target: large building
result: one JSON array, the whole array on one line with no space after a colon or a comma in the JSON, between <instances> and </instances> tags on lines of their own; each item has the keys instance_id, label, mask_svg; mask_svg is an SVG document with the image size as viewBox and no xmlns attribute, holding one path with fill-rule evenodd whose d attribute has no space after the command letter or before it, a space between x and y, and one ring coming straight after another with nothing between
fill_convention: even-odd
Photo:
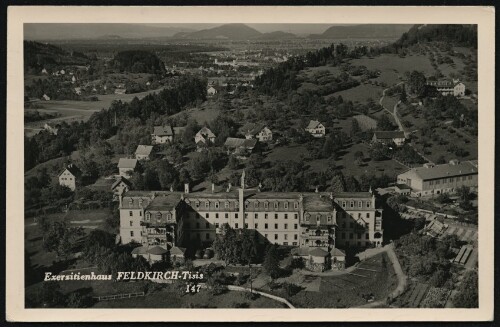
<instances>
[{"instance_id":1,"label":"large building","mask_svg":"<svg viewBox=\"0 0 500 327\"><path fill-rule=\"evenodd\" d=\"M397 176L397 183L406 185L411 188L411 196L425 196L444 193L451 193L455 192L457 188L463 186L474 187L478 187L478 165L477 160L461 162L457 160L451 160L450 163L437 165L431 164L425 164L421 167L413 168Z\"/></svg>"},{"instance_id":2,"label":"large building","mask_svg":"<svg viewBox=\"0 0 500 327\"><path fill-rule=\"evenodd\" d=\"M243 175L241 188L219 192L190 192L187 184L184 192L149 192L129 191L122 196L120 204L120 233L122 243L138 242L147 247L154 246L162 246L168 249L175 246L190 247L209 247L220 232L222 225L227 224L234 229L250 229L256 231L260 242L292 246L309 249L320 248L331 253L336 249L337 245L342 248L354 247L377 247L382 245L383 238L382 219L382 209L377 208L374 194L370 192L340 193L336 194L317 192L262 192L252 189L245 189Z\"/></svg>"},{"instance_id":3,"label":"large building","mask_svg":"<svg viewBox=\"0 0 500 327\"><path fill-rule=\"evenodd\" d=\"M438 92L445 96L448 95L452 95L456 97L463 97L465 94L465 90L466 88L464 84L458 80L453 79L455 80L446 80L432 81L428 81L425 83L429 86L435 87Z\"/></svg>"}]
</instances>

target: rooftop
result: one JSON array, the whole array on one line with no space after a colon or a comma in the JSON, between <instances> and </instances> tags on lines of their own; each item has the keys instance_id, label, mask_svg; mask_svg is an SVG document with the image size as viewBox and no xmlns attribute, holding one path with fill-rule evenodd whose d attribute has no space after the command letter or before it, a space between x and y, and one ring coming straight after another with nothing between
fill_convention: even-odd
<instances>
[{"instance_id":1,"label":"rooftop","mask_svg":"<svg viewBox=\"0 0 500 327\"><path fill-rule=\"evenodd\" d=\"M237 148L241 147L246 148L254 148L257 142L257 140L253 139L245 139L228 137L225 142L224 146L231 148Z\"/></svg>"},{"instance_id":2,"label":"rooftop","mask_svg":"<svg viewBox=\"0 0 500 327\"><path fill-rule=\"evenodd\" d=\"M305 193L303 196L303 202L304 210L309 211L333 211L334 208L329 194L323 193Z\"/></svg>"},{"instance_id":3,"label":"rooftop","mask_svg":"<svg viewBox=\"0 0 500 327\"><path fill-rule=\"evenodd\" d=\"M119 159L118 168L126 168L135 169L138 160L136 159L125 158L121 158Z\"/></svg>"},{"instance_id":4,"label":"rooftop","mask_svg":"<svg viewBox=\"0 0 500 327\"><path fill-rule=\"evenodd\" d=\"M171 210L175 208L179 202L181 198L182 193L178 192L173 192L171 193L163 194L155 196L155 197L150 203L147 207L146 210Z\"/></svg>"},{"instance_id":5,"label":"rooftop","mask_svg":"<svg viewBox=\"0 0 500 327\"><path fill-rule=\"evenodd\" d=\"M478 173L478 168L474 163L469 161L459 162L443 164L433 166L412 168L405 173L413 172L419 177L424 180L436 179L457 176L476 174Z\"/></svg>"},{"instance_id":6,"label":"rooftop","mask_svg":"<svg viewBox=\"0 0 500 327\"><path fill-rule=\"evenodd\" d=\"M123 182L125 184L130 187L131 185L130 181L124 177L123 176L119 176L114 182L111 186L111 189L113 189L121 183Z\"/></svg>"},{"instance_id":7,"label":"rooftop","mask_svg":"<svg viewBox=\"0 0 500 327\"><path fill-rule=\"evenodd\" d=\"M405 138L405 136L404 132L400 131L376 131L374 133L377 139L388 139L401 138Z\"/></svg>"},{"instance_id":8,"label":"rooftop","mask_svg":"<svg viewBox=\"0 0 500 327\"><path fill-rule=\"evenodd\" d=\"M307 129L313 129L318 127L321 123L319 121L315 120L311 120L306 128Z\"/></svg>"},{"instance_id":9,"label":"rooftop","mask_svg":"<svg viewBox=\"0 0 500 327\"><path fill-rule=\"evenodd\" d=\"M153 149L153 146L149 145L138 145L136 150L135 153L137 155L145 155L149 156L151 153Z\"/></svg>"},{"instance_id":10,"label":"rooftop","mask_svg":"<svg viewBox=\"0 0 500 327\"><path fill-rule=\"evenodd\" d=\"M169 125L165 126L155 126L154 129L153 134L157 136L173 136L173 131L171 126Z\"/></svg>"}]
</instances>

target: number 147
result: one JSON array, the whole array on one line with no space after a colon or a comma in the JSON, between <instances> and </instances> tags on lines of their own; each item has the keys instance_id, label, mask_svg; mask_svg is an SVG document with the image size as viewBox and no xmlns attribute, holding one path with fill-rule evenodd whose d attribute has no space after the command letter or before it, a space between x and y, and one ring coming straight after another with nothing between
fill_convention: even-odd
<instances>
[{"instance_id":1,"label":"number 147","mask_svg":"<svg viewBox=\"0 0 500 327\"><path fill-rule=\"evenodd\" d=\"M187 284L186 287L186 293L198 293L200 291L201 285L197 285Z\"/></svg>"}]
</instances>

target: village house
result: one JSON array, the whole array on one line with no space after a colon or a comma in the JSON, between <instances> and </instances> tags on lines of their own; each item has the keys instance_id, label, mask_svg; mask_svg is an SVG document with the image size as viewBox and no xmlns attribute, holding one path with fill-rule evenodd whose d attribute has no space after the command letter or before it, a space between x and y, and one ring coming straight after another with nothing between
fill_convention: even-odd
<instances>
[{"instance_id":1,"label":"village house","mask_svg":"<svg viewBox=\"0 0 500 327\"><path fill-rule=\"evenodd\" d=\"M397 146L402 146L405 142L406 139L405 134L403 131L376 131L373 136L372 138L372 142L376 143L376 142L384 144L389 144L393 142Z\"/></svg>"},{"instance_id":2,"label":"village house","mask_svg":"<svg viewBox=\"0 0 500 327\"><path fill-rule=\"evenodd\" d=\"M216 94L217 94L217 89L213 86L208 86L207 89L207 94L208 96L212 96Z\"/></svg>"},{"instance_id":3,"label":"village house","mask_svg":"<svg viewBox=\"0 0 500 327\"><path fill-rule=\"evenodd\" d=\"M211 144L215 143L216 136L213 133L208 127L204 127L200 129L195 136L195 143L197 146L198 150L204 149L207 145L211 143Z\"/></svg>"},{"instance_id":4,"label":"village house","mask_svg":"<svg viewBox=\"0 0 500 327\"><path fill-rule=\"evenodd\" d=\"M136 159L124 158L120 158L118 163L119 175L123 177L129 178L135 170L136 169L138 164L138 160Z\"/></svg>"},{"instance_id":5,"label":"village house","mask_svg":"<svg viewBox=\"0 0 500 327\"><path fill-rule=\"evenodd\" d=\"M73 164L69 164L59 176L58 179L59 179L59 183L61 186L65 186L72 190L73 191L75 191L80 179L82 174L80 170Z\"/></svg>"},{"instance_id":6,"label":"village house","mask_svg":"<svg viewBox=\"0 0 500 327\"><path fill-rule=\"evenodd\" d=\"M315 120L311 120L308 125L305 129L306 132L310 133L313 137L320 138L325 136L326 132L325 126L321 123L320 122Z\"/></svg>"},{"instance_id":7,"label":"village house","mask_svg":"<svg viewBox=\"0 0 500 327\"><path fill-rule=\"evenodd\" d=\"M71 79L71 82L74 84L77 80L75 76L73 75Z\"/></svg>"},{"instance_id":8,"label":"village house","mask_svg":"<svg viewBox=\"0 0 500 327\"><path fill-rule=\"evenodd\" d=\"M50 101L51 98L47 95L45 94L44 93L41 99L46 101Z\"/></svg>"},{"instance_id":9,"label":"village house","mask_svg":"<svg viewBox=\"0 0 500 327\"><path fill-rule=\"evenodd\" d=\"M478 185L478 167L477 160L461 162L457 160L451 160L449 163L437 165L429 163L423 165L422 167L412 168L402 173L397 176L397 183L406 185L411 188L411 196L424 196L445 193L454 193L458 187L465 186L476 188Z\"/></svg>"},{"instance_id":10,"label":"village house","mask_svg":"<svg viewBox=\"0 0 500 327\"><path fill-rule=\"evenodd\" d=\"M116 88L114 91L115 94L120 95L126 94L126 89L124 88Z\"/></svg>"},{"instance_id":11,"label":"village house","mask_svg":"<svg viewBox=\"0 0 500 327\"><path fill-rule=\"evenodd\" d=\"M428 81L425 83L429 86L435 87L438 92L445 96L448 95L452 95L456 97L463 97L465 94L465 90L466 88L464 84L457 79L452 79L454 80L448 80Z\"/></svg>"},{"instance_id":12,"label":"village house","mask_svg":"<svg viewBox=\"0 0 500 327\"><path fill-rule=\"evenodd\" d=\"M247 131L245 134L246 139L251 139L255 138L259 140L260 142L264 142L271 141L273 137L273 133L272 132L267 126L257 125L255 127Z\"/></svg>"},{"instance_id":13,"label":"village house","mask_svg":"<svg viewBox=\"0 0 500 327\"><path fill-rule=\"evenodd\" d=\"M54 124L45 123L44 125L44 129L48 132L54 135L57 135L58 131L61 126L62 125L57 124L53 125Z\"/></svg>"},{"instance_id":14,"label":"village house","mask_svg":"<svg viewBox=\"0 0 500 327\"><path fill-rule=\"evenodd\" d=\"M75 94L79 95L83 94L82 93L81 87L75 87L74 90Z\"/></svg>"},{"instance_id":15,"label":"village house","mask_svg":"<svg viewBox=\"0 0 500 327\"><path fill-rule=\"evenodd\" d=\"M129 191L132 185L130 181L126 178L122 176L118 176L111 186L111 190L113 193L113 198L116 202L119 198L124 193Z\"/></svg>"},{"instance_id":16,"label":"village house","mask_svg":"<svg viewBox=\"0 0 500 327\"><path fill-rule=\"evenodd\" d=\"M220 192L191 192L187 183L184 192L154 191L129 191L120 198L120 236L122 244L133 242L142 243L143 249L135 250L135 254L148 253L148 249L158 246L167 251L175 247L188 247L194 243L206 247L211 246L217 235L223 232L222 227L225 223L235 230L248 229L255 231L258 242L262 244L276 244L296 247L292 255L302 257L309 269L319 271L344 268L346 253L338 248L346 249L350 247L382 247L383 232L382 227L382 209L377 208L374 194L370 192L336 193L308 192L263 192L246 188L243 174L240 187ZM165 256L167 252L159 251Z\"/></svg>"},{"instance_id":17,"label":"village house","mask_svg":"<svg viewBox=\"0 0 500 327\"><path fill-rule=\"evenodd\" d=\"M49 72L45 69L47 68L43 68L41 72L43 74L47 75L48 73Z\"/></svg>"},{"instance_id":18,"label":"village house","mask_svg":"<svg viewBox=\"0 0 500 327\"><path fill-rule=\"evenodd\" d=\"M135 153L135 158L138 160L150 160L151 156L151 153L153 149L153 146L147 145L138 145L136 150Z\"/></svg>"},{"instance_id":19,"label":"village house","mask_svg":"<svg viewBox=\"0 0 500 327\"><path fill-rule=\"evenodd\" d=\"M154 129L153 134L151 134L152 138L152 144L164 144L168 142L172 143L173 142L174 134L172 127L169 125L165 126L155 126Z\"/></svg>"},{"instance_id":20,"label":"village house","mask_svg":"<svg viewBox=\"0 0 500 327\"><path fill-rule=\"evenodd\" d=\"M248 139L236 138L228 137L223 145L228 149L228 154L232 153L238 156L243 158L251 154L255 148L257 141L256 139Z\"/></svg>"}]
</instances>

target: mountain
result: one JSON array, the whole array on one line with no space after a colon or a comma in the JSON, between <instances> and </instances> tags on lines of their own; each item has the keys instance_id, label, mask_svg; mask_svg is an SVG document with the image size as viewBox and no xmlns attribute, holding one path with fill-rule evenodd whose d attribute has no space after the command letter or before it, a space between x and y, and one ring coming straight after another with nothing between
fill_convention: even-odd
<instances>
[{"instance_id":1,"label":"mountain","mask_svg":"<svg viewBox=\"0 0 500 327\"><path fill-rule=\"evenodd\" d=\"M437 41L453 43L455 45L477 48L477 25L442 24L437 25L415 25L407 32L402 35L394 44L395 46L403 47L411 45L416 43L423 42Z\"/></svg>"},{"instance_id":2,"label":"mountain","mask_svg":"<svg viewBox=\"0 0 500 327\"><path fill-rule=\"evenodd\" d=\"M44 68L49 68L54 66L67 65L85 65L89 63L90 59L83 54L75 51L71 52L66 51L57 46L31 41L24 41L24 64L25 70L33 70L37 72Z\"/></svg>"},{"instance_id":3,"label":"mountain","mask_svg":"<svg viewBox=\"0 0 500 327\"><path fill-rule=\"evenodd\" d=\"M299 37L293 33L289 33L281 31L276 31L274 32L264 33L256 37L256 39L267 40L276 40L291 39L295 39Z\"/></svg>"},{"instance_id":4,"label":"mountain","mask_svg":"<svg viewBox=\"0 0 500 327\"><path fill-rule=\"evenodd\" d=\"M193 29L178 27L164 26L166 27L150 26L141 24L103 23L30 23L24 25L24 40L57 40L92 39L109 37L111 35L116 37L132 39L141 38L148 38L169 37L180 32L190 32L194 31Z\"/></svg>"},{"instance_id":5,"label":"mountain","mask_svg":"<svg viewBox=\"0 0 500 327\"><path fill-rule=\"evenodd\" d=\"M401 35L409 30L414 25L390 24L366 24L364 25L334 26L332 26L321 34L311 34L308 38L325 39L337 39L360 38L391 38L398 39Z\"/></svg>"},{"instance_id":6,"label":"mountain","mask_svg":"<svg viewBox=\"0 0 500 327\"><path fill-rule=\"evenodd\" d=\"M242 40L246 40L256 38L262 35L262 33L244 24L238 24L226 24L212 28L193 32L189 33L178 33L173 36L173 38L198 39L221 39Z\"/></svg>"}]
</instances>

